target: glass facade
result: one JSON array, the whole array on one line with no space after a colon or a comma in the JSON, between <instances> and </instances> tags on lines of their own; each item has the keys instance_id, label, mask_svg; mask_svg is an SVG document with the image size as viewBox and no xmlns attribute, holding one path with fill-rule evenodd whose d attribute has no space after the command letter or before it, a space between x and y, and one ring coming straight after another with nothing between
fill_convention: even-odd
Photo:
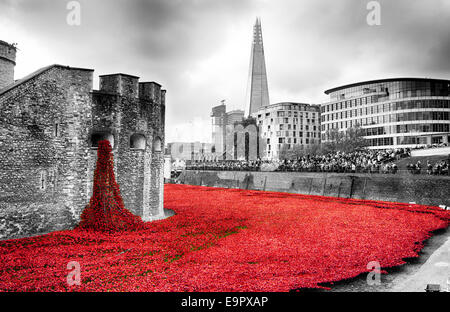
<instances>
[{"instance_id":1,"label":"glass facade","mask_svg":"<svg viewBox=\"0 0 450 312\"><path fill-rule=\"evenodd\" d=\"M450 119L450 80L403 78L397 80L393 79L381 80L359 83L332 89L324 92L330 96L330 102L321 105L321 135L322 141L327 141L327 131L331 129L343 130L358 125L364 129L365 135L371 148L414 147L420 145L434 144L437 142L448 143Z\"/></svg>"}]
</instances>

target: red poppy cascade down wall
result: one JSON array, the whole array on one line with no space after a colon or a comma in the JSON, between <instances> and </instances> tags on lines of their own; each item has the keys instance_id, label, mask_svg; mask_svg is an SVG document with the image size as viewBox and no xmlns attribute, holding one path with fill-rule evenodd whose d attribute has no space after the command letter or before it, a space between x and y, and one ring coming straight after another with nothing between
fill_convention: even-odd
<instances>
[{"instance_id":1,"label":"red poppy cascade down wall","mask_svg":"<svg viewBox=\"0 0 450 312\"><path fill-rule=\"evenodd\" d=\"M70 229L79 223L80 215L92 195L93 179L97 155L97 143L102 140L110 141L115 162L114 170L126 208L146 221L163 218L163 160L165 109L165 92L157 82L139 82L139 77L123 74L101 75L99 90L93 90L93 70L59 65L50 65L8 85L0 88L0 239L12 238L64 229Z\"/></svg>"}]
</instances>

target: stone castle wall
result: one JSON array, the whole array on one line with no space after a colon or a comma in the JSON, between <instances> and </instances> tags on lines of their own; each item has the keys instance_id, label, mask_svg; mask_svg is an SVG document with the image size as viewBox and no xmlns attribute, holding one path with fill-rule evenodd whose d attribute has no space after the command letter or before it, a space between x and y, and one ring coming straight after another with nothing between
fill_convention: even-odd
<instances>
[{"instance_id":1,"label":"stone castle wall","mask_svg":"<svg viewBox=\"0 0 450 312\"><path fill-rule=\"evenodd\" d=\"M86 140L91 116L90 92L92 88L92 71L82 70L71 70L55 67L40 75L22 84L0 96L0 126L1 130L0 151L0 238L57 230L73 226L83 207L87 191L83 182L86 172L88 144Z\"/></svg>"},{"instance_id":2,"label":"stone castle wall","mask_svg":"<svg viewBox=\"0 0 450 312\"><path fill-rule=\"evenodd\" d=\"M16 56L16 48L13 46L5 42L0 40L0 89L9 85L14 82L14 71Z\"/></svg>"},{"instance_id":3,"label":"stone castle wall","mask_svg":"<svg viewBox=\"0 0 450 312\"><path fill-rule=\"evenodd\" d=\"M93 70L54 66L0 95L0 239L73 228L78 222L80 214L88 202L92 191L93 177L97 156L94 141L105 135L109 140L112 136L116 178L119 184L126 208L146 219L155 219L163 216L163 206L154 206L161 201L162 191L158 173L162 153L154 150L155 140L164 145L164 118L160 116L164 111L163 93L157 83L148 83L149 94L139 90L138 77L126 75L100 76L100 91L92 91ZM130 147L133 142L138 148Z\"/></svg>"},{"instance_id":4,"label":"stone castle wall","mask_svg":"<svg viewBox=\"0 0 450 312\"><path fill-rule=\"evenodd\" d=\"M10 84L14 81L14 67L11 62L5 61L0 58L0 89Z\"/></svg>"}]
</instances>

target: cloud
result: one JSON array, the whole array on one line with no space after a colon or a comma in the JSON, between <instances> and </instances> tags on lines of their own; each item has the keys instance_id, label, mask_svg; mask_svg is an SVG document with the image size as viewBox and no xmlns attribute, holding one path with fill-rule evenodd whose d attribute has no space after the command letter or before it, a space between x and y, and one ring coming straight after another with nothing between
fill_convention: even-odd
<instances>
[{"instance_id":1,"label":"cloud","mask_svg":"<svg viewBox=\"0 0 450 312\"><path fill-rule=\"evenodd\" d=\"M41 0L0 0L0 39L18 43L20 49L16 68L17 78L45 65L55 63L94 68L97 74L125 72L161 83L167 90L167 140L202 140L210 137L209 114L212 106L219 104L220 99L226 99L230 109L244 108L252 28L256 16L261 16L271 102L290 101L320 103L326 100L324 90L344 84L364 80L400 76L409 76L449 78L450 64L448 60L450 41L447 24L450 17L450 6L448 0L380 0L382 26L369 26L366 22L368 1L354 0L284 0L276 1L254 0L81 0L81 27L66 25L67 1ZM203 131L194 131L190 127L191 122L202 126Z\"/></svg>"}]
</instances>

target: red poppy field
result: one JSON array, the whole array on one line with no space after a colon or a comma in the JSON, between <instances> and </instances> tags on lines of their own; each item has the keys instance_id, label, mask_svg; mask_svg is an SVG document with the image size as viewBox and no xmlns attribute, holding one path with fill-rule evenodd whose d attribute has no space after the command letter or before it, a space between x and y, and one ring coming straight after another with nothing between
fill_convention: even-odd
<instances>
[{"instance_id":1,"label":"red poppy field","mask_svg":"<svg viewBox=\"0 0 450 312\"><path fill-rule=\"evenodd\" d=\"M145 224L142 230L109 234L79 228L75 230L55 232L46 235L0 242L0 291L286 291L306 287L320 287L320 284L350 278L369 271L366 264L377 260L383 268L402 265L405 258L416 257L423 246L423 241L430 237L432 231L447 227L450 220L450 213L435 207L276 193L165 184L165 207L174 210L176 214L170 218ZM67 284L68 265L71 260L80 263L80 286Z\"/></svg>"}]
</instances>

